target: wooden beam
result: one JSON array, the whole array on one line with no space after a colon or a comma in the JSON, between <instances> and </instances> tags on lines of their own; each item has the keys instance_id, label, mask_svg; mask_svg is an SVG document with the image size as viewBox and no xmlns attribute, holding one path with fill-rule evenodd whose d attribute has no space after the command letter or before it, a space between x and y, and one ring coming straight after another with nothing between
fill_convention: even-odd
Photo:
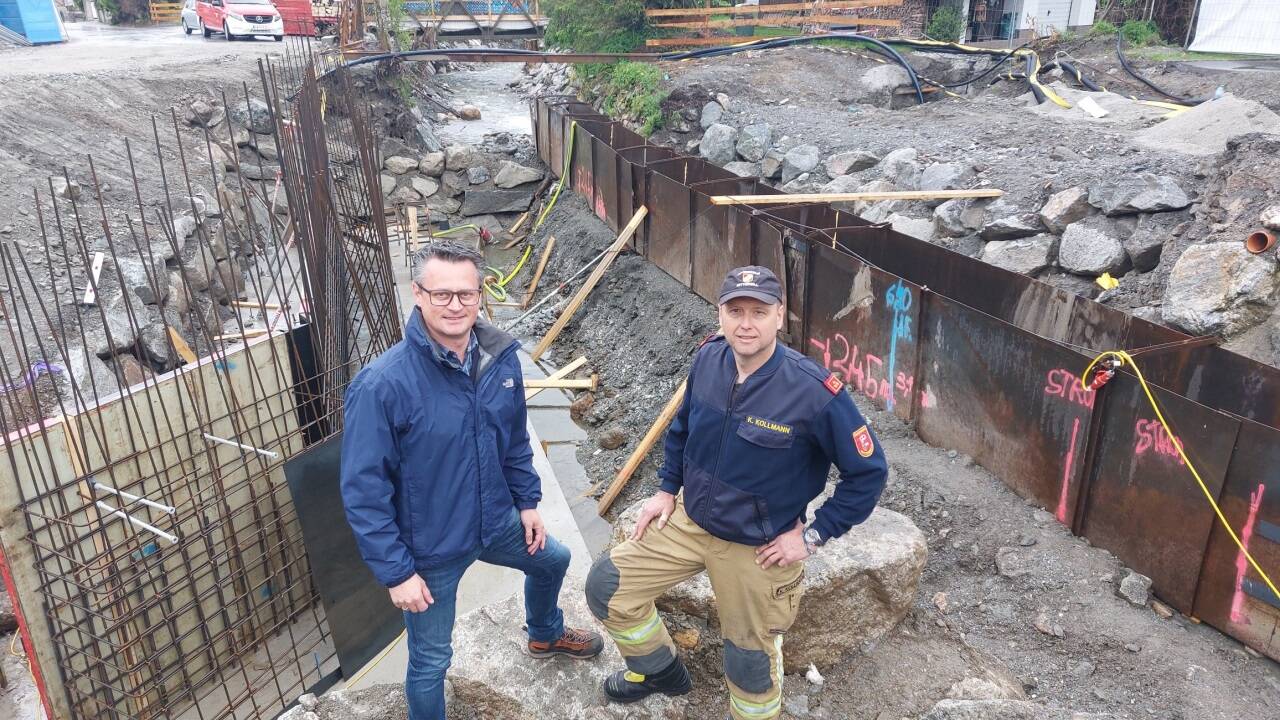
<instances>
[{"instance_id":1,"label":"wooden beam","mask_svg":"<svg viewBox=\"0 0 1280 720\"><path fill-rule=\"evenodd\" d=\"M543 252L530 283L525 293L524 299L520 304L521 310L526 309L533 297L541 277L545 269L552 251L556 242L555 236L550 236L549 240Z\"/></svg>"},{"instance_id":2,"label":"wooden beam","mask_svg":"<svg viewBox=\"0 0 1280 720\"><path fill-rule=\"evenodd\" d=\"M781 27L811 25L855 25L897 27L901 25L900 19L864 18L856 16L828 15L807 15L805 16L783 16L718 20L708 20L655 23L655 27L663 28L710 29L759 26L768 27Z\"/></svg>"},{"instance_id":3,"label":"wooden beam","mask_svg":"<svg viewBox=\"0 0 1280 720\"><path fill-rule=\"evenodd\" d=\"M548 380L557 380L565 378L587 363L586 356L581 356L564 366L546 378ZM526 401L537 395L544 388L534 388L530 389L526 389L525 397Z\"/></svg>"},{"instance_id":4,"label":"wooden beam","mask_svg":"<svg viewBox=\"0 0 1280 720\"><path fill-rule=\"evenodd\" d=\"M524 380L525 389L576 389L595 390L598 385L598 374L593 374L588 378L565 378L553 379L549 378Z\"/></svg>"},{"instance_id":5,"label":"wooden beam","mask_svg":"<svg viewBox=\"0 0 1280 720\"><path fill-rule=\"evenodd\" d=\"M723 195L713 196L709 199L713 205L756 205L867 201L900 200L922 200L968 198L995 198L1005 194L1002 190L991 188L962 190L865 192L855 193L816 193L757 195Z\"/></svg>"},{"instance_id":6,"label":"wooden beam","mask_svg":"<svg viewBox=\"0 0 1280 720\"><path fill-rule=\"evenodd\" d=\"M860 9L864 8L901 6L904 0L832 0L819 4L815 2L798 2L767 5L748 5L733 7L647 9L643 12L648 18L663 17L727 15L791 11Z\"/></svg>"},{"instance_id":7,"label":"wooden beam","mask_svg":"<svg viewBox=\"0 0 1280 720\"><path fill-rule=\"evenodd\" d=\"M682 381L638 445L633 451L625 464L598 502L598 514L604 516L641 463L672 421L681 407L688 379Z\"/></svg>"},{"instance_id":8,"label":"wooden beam","mask_svg":"<svg viewBox=\"0 0 1280 720\"><path fill-rule=\"evenodd\" d=\"M215 335L210 339L213 341L239 341L258 337L268 333L268 329L264 328L259 328L255 329L248 329L240 333L235 333Z\"/></svg>"},{"instance_id":9,"label":"wooden beam","mask_svg":"<svg viewBox=\"0 0 1280 720\"><path fill-rule=\"evenodd\" d=\"M641 205L615 241L608 249L605 255L570 302L568 306L539 343L531 355L535 362L541 357L559 335L616 258L629 241L647 214L647 208Z\"/></svg>"},{"instance_id":10,"label":"wooden beam","mask_svg":"<svg viewBox=\"0 0 1280 720\"><path fill-rule=\"evenodd\" d=\"M169 337L177 353L185 363L189 364L196 363L197 357L181 335L176 329L171 326L166 325Z\"/></svg>"}]
</instances>

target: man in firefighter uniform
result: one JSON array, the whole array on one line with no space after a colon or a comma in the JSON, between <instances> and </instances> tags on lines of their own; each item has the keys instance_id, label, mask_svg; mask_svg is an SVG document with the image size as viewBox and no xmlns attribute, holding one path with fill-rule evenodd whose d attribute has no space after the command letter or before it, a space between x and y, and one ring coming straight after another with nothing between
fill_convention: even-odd
<instances>
[{"instance_id":1,"label":"man in firefighter uniform","mask_svg":"<svg viewBox=\"0 0 1280 720\"><path fill-rule=\"evenodd\" d=\"M691 680L653 603L667 589L706 569L715 595L724 645L724 670L729 692L729 715L737 720L761 720L779 715L782 695L782 637L795 619L803 589L804 561L830 539L838 537L870 515L886 482L887 467L882 451L839 379L811 360L776 341L784 316L782 286L770 270L752 265L730 271L718 297L721 335L705 342L694 358L682 406L667 433L660 491L644 505L632 537L595 562L586 585L587 604L615 641L628 666L607 679L603 688L611 701L634 702L656 692L677 696L691 690ZM805 507L823 491L832 463L840 470L836 490L806 525Z\"/></svg>"}]
</instances>

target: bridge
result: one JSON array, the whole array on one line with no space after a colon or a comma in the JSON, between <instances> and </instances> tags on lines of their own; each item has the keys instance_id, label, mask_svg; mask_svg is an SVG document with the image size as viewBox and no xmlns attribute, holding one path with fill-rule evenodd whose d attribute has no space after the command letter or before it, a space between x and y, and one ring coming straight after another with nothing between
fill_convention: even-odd
<instances>
[{"instance_id":1,"label":"bridge","mask_svg":"<svg viewBox=\"0 0 1280 720\"><path fill-rule=\"evenodd\" d=\"M422 32L440 39L467 38L541 38L547 22L540 9L540 0L406 0L404 6L410 17L405 22L405 28L417 32Z\"/></svg>"}]
</instances>

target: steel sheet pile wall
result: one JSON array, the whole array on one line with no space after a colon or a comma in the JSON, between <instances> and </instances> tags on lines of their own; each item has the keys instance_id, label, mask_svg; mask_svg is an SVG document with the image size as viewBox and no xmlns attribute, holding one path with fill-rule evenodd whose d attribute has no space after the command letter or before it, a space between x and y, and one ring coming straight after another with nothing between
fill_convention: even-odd
<instances>
[{"instance_id":1,"label":"steel sheet pile wall","mask_svg":"<svg viewBox=\"0 0 1280 720\"><path fill-rule=\"evenodd\" d=\"M306 77L291 103L283 102L270 67L262 66L262 91L272 111L292 220L283 221L272 211L271 184L226 183L222 156L236 146L229 124L207 132L180 130L176 116L161 118L154 128L154 162L165 182L164 196L144 199L131 148L128 166L111 172L130 181L131 207L108 207L95 172L79 197L59 198L51 186L36 189L31 206L40 219L45 245L33 254L0 247L7 296L0 349L0 571L22 617L22 639L52 718L271 718L304 692L334 679L338 662L284 471L286 463L341 430L341 396L355 369L400 339L400 329L377 178L379 165L362 106L341 73L327 89L327 124L314 74ZM96 299L62 302L41 281L34 262L88 282ZM223 221L205 220L193 198L199 186L218 189L211 208ZM170 207L199 219L189 237L178 237ZM222 294L198 295L197 276ZM176 291L191 314L162 299ZM106 361L138 369L117 375ZM249 103L248 91L223 103ZM100 252L101 276L89 271ZM136 265L145 277L125 274Z\"/></svg>"},{"instance_id":2,"label":"steel sheet pile wall","mask_svg":"<svg viewBox=\"0 0 1280 720\"><path fill-rule=\"evenodd\" d=\"M925 441L968 454L1019 493L1051 510L1060 521L1153 579L1155 594L1184 613L1200 618L1275 659L1280 659L1280 605L1232 542L1152 412L1135 376L1124 370L1097 392L1081 387L1079 375L1098 352L1124 348L1136 357L1177 437L1248 549L1272 577L1280 577L1280 371L1036 281L867 222L827 205L745 207L711 205L710 195L777 193L754 178L739 178L703 160L645 144L591 108L568 98L543 98L532 109L539 154L558 176L565 174L616 232L641 204L649 213L631 247L712 303L719 280L730 267L754 262L780 272L790 305L784 339L828 367L856 393L912 423Z\"/></svg>"}]
</instances>

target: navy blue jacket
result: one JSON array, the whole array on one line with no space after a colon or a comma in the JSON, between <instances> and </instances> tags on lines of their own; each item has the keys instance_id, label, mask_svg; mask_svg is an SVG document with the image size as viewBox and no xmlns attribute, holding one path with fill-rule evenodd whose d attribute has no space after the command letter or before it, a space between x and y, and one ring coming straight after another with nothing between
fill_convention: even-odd
<instances>
[{"instance_id":1,"label":"navy blue jacket","mask_svg":"<svg viewBox=\"0 0 1280 720\"><path fill-rule=\"evenodd\" d=\"M741 385L736 384L737 370L731 349L722 336L706 342L695 355L683 403L666 436L664 465L659 472L662 489L674 494L683 486L685 507L691 519L712 535L733 542L761 546L805 519L805 507L824 490L831 465L836 464L841 478L833 495L816 511L813 525L825 541L864 521L873 510L887 479L887 466L882 450L840 381L817 363L778 342L773 356Z\"/></svg>"},{"instance_id":2,"label":"navy blue jacket","mask_svg":"<svg viewBox=\"0 0 1280 720\"><path fill-rule=\"evenodd\" d=\"M341 486L346 513L362 556L378 580L389 588L407 580L418 570L435 567L492 542L514 508L535 508L541 498L540 479L533 470L518 344L510 335L480 321L474 331L482 352L472 376L445 363L434 351L419 311L415 308L405 328L405 338L361 370L350 384L345 399Z\"/></svg>"}]
</instances>

